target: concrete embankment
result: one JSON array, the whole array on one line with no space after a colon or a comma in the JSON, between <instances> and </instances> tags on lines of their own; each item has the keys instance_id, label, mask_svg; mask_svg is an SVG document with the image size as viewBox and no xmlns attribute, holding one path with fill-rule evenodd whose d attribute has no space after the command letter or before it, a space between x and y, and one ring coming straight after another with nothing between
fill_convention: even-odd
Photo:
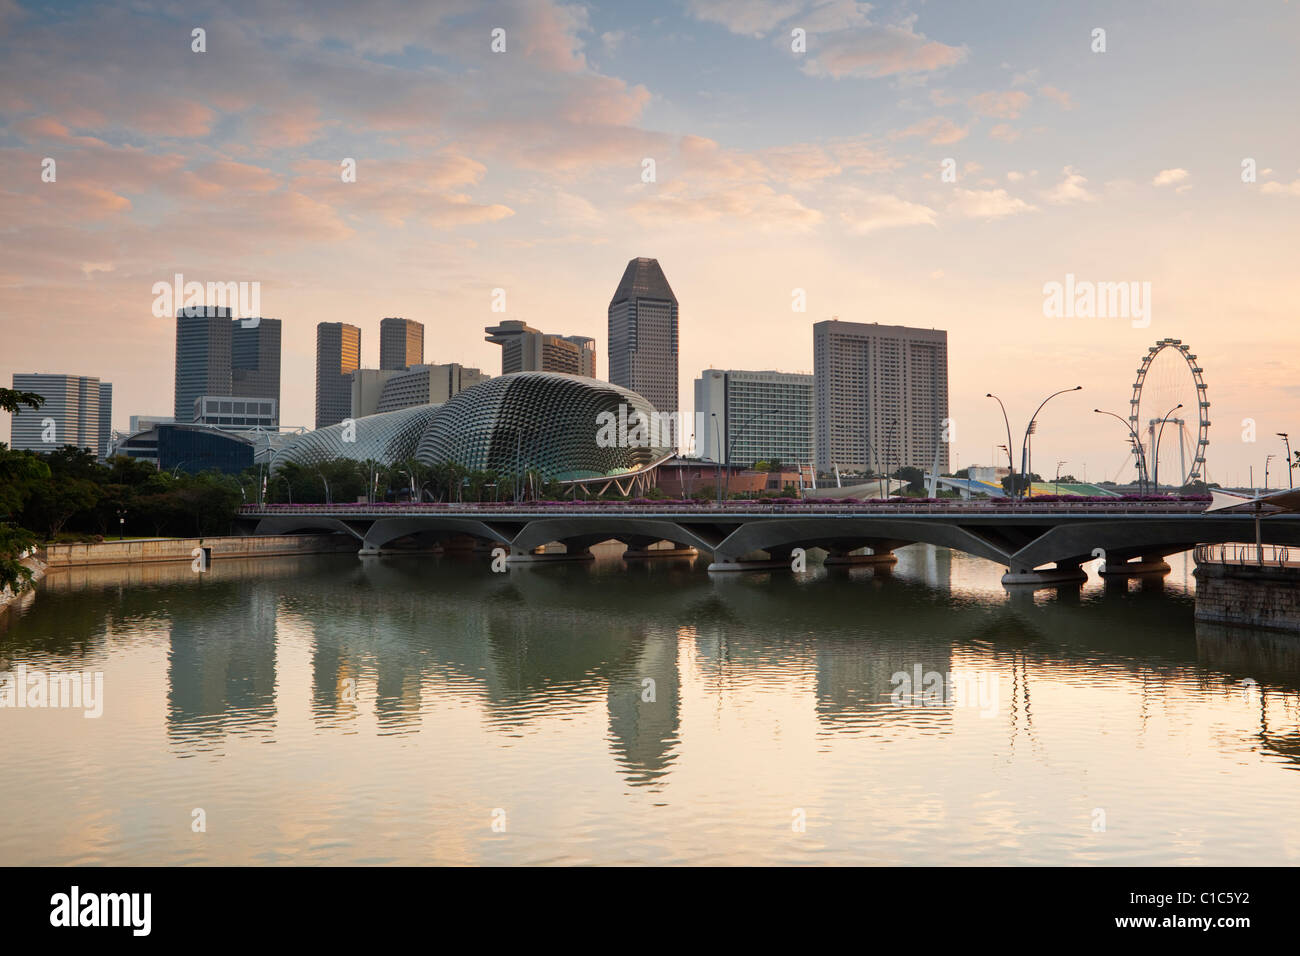
<instances>
[{"instance_id":1,"label":"concrete embankment","mask_svg":"<svg viewBox=\"0 0 1300 956\"><path fill-rule=\"evenodd\" d=\"M357 539L344 534L309 534L305 535L234 536L171 539L149 539L87 543L52 544L43 549L41 555L47 567L52 570L62 568L172 561L193 561L195 549L205 549L209 562L227 558L246 558L323 553L356 552L359 546Z\"/></svg>"},{"instance_id":2,"label":"concrete embankment","mask_svg":"<svg viewBox=\"0 0 1300 956\"><path fill-rule=\"evenodd\" d=\"M1300 568L1241 564L1199 563L1195 571L1197 581L1195 617L1198 621L1300 632Z\"/></svg>"}]
</instances>

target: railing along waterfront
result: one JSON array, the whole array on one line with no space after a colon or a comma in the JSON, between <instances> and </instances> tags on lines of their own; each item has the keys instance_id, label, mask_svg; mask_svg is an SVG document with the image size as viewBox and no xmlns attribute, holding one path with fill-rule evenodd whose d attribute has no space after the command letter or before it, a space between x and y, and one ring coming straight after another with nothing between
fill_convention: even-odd
<instances>
[{"instance_id":1,"label":"railing along waterfront","mask_svg":"<svg viewBox=\"0 0 1300 956\"><path fill-rule=\"evenodd\" d=\"M669 500L598 501L566 500L555 501L431 503L392 502L316 503L244 505L239 512L250 515L287 515L291 514L342 515L526 514L535 515L702 514L762 515L767 514L857 514L1016 515L1020 516L1074 514L1197 514L1203 512L1209 499L1188 498L1180 499L1092 501L966 501L958 499L829 501L731 500L722 503Z\"/></svg>"},{"instance_id":2,"label":"railing along waterfront","mask_svg":"<svg viewBox=\"0 0 1300 956\"><path fill-rule=\"evenodd\" d=\"M1286 546L1268 544L1226 543L1220 544L1198 545L1194 550L1194 559L1197 564L1212 564L1245 565L1263 567L1300 567L1300 548L1293 558Z\"/></svg>"}]
</instances>

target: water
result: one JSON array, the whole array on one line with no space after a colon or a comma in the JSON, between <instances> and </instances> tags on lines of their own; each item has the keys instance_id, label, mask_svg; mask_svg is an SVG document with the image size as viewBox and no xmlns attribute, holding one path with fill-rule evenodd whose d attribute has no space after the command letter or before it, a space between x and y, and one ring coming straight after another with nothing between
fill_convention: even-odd
<instances>
[{"instance_id":1,"label":"water","mask_svg":"<svg viewBox=\"0 0 1300 956\"><path fill-rule=\"evenodd\" d=\"M909 547L891 576L865 569L714 576L679 560L628 566L603 546L596 562L488 572L489 558L329 556L218 562L202 575L181 564L52 573L35 600L0 623L0 669L103 671L104 715L86 720L78 710L0 709L0 864L766 863L967 864L1280 864L1300 861L1300 639L1195 625L1189 557L1177 556L1162 587L1102 587L1007 596L995 565L927 546ZM969 676L952 699L895 707L893 674L916 669Z\"/></svg>"}]
</instances>

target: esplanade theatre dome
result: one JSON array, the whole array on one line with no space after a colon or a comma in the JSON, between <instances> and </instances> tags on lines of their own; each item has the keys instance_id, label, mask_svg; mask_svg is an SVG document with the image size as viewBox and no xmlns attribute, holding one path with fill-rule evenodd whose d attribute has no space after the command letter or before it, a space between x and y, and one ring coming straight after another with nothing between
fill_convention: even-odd
<instances>
[{"instance_id":1,"label":"esplanade theatre dome","mask_svg":"<svg viewBox=\"0 0 1300 956\"><path fill-rule=\"evenodd\" d=\"M331 458L372 459L389 465L412 456L427 466L451 461L471 470L495 470L504 474L535 469L547 480L572 481L617 477L639 472L672 455L672 437L656 434L654 407L638 393L606 382L564 373L520 372L500 376L459 392L444 404L421 406L358 418L349 425L334 425L301 435L277 454L277 461L312 465ZM647 423L639 431L637 420Z\"/></svg>"},{"instance_id":2,"label":"esplanade theatre dome","mask_svg":"<svg viewBox=\"0 0 1300 956\"><path fill-rule=\"evenodd\" d=\"M518 471L521 467L539 470L545 478L566 481L625 475L653 465L672 453L672 449L655 443L654 429L649 427L656 411L643 396L610 383L571 374L544 372L519 372L501 376L462 391L441 406L424 431L416 450L416 458L425 464L452 461L473 470ZM634 431L638 417L648 424L640 437ZM603 422L607 426L601 440L597 440ZM633 422L620 429L617 423Z\"/></svg>"}]
</instances>

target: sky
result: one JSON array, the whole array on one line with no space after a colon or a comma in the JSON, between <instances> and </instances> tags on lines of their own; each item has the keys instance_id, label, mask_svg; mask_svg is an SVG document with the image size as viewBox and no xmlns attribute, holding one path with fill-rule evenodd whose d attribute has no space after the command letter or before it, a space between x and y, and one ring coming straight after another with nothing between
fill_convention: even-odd
<instances>
[{"instance_id":1,"label":"sky","mask_svg":"<svg viewBox=\"0 0 1300 956\"><path fill-rule=\"evenodd\" d=\"M483 327L511 317L552 333L595 337L600 377L608 370L606 307L629 258L658 258L680 302L680 396L690 411L694 378L707 367L812 372L812 323L828 318L947 329L954 468L989 463L1006 431L990 390L1003 398L1017 433L1048 392L1083 384L1045 409L1035 439L1035 471L1127 479L1125 429L1093 408L1126 414L1136 369L1150 345L1169 336L1188 343L1203 368L1211 404L1207 476L1224 484L1261 483L1266 454L1283 455L1278 431L1300 432L1296 254L1300 246L1300 3L856 3L851 0L665 0L661 3L449 2L37 3L0 0L0 380L33 371L97 376L114 384L114 427L136 414L172 413L175 318L153 316L155 282L259 282L262 315L283 320L282 423L312 426L316 322L345 321L362 327L362 365L377 367L379 319L399 315L426 323L426 359L500 371L500 348L483 341ZM1047 285L1136 282L1142 315L1049 314ZM1190 379L1170 366L1149 401L1195 401Z\"/></svg>"}]
</instances>

